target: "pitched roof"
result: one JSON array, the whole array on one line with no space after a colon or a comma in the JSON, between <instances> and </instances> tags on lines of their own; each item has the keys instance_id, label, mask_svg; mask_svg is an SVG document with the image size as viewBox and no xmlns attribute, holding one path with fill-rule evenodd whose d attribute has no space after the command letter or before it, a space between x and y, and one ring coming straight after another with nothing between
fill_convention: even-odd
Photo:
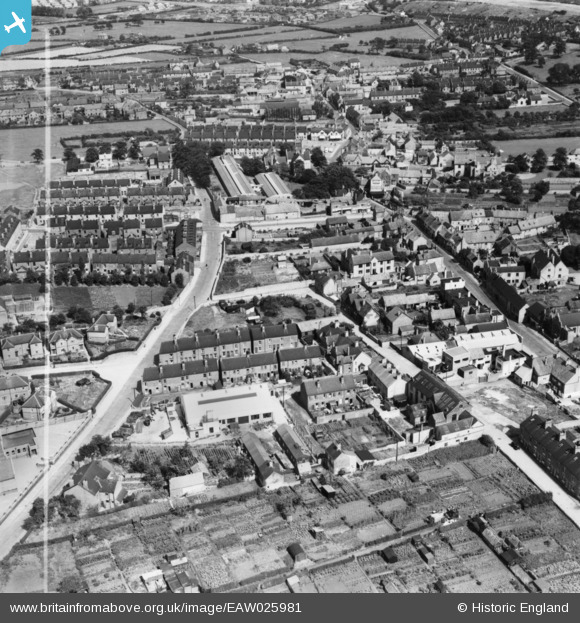
<instances>
[{"instance_id":1,"label":"pitched roof","mask_svg":"<svg viewBox=\"0 0 580 623\"><path fill-rule=\"evenodd\" d=\"M335 393L355 389L356 385L353 375L345 375L343 376L329 376L316 379L311 379L303 381L302 385L306 394L309 396L319 395L329 393Z\"/></svg>"}]
</instances>

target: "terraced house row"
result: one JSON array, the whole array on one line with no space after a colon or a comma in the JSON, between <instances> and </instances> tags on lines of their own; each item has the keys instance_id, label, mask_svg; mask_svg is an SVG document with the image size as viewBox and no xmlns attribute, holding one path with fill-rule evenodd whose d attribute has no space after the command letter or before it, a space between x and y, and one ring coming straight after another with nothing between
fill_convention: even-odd
<instances>
[{"instance_id":1,"label":"terraced house row","mask_svg":"<svg viewBox=\"0 0 580 623\"><path fill-rule=\"evenodd\" d=\"M319 345L311 345L250 354L234 357L219 358L209 357L170 364L163 364L145 369L141 385L141 389L144 394L158 394L168 392L176 392L214 386L220 383L225 386L262 381L275 381L284 374L303 374L305 370L316 371L322 364L322 353Z\"/></svg>"},{"instance_id":2,"label":"terraced house row","mask_svg":"<svg viewBox=\"0 0 580 623\"><path fill-rule=\"evenodd\" d=\"M193 337L179 338L161 344L158 360L160 365L178 363L209 358L218 358L241 357L246 355L273 352L280 349L297 348L300 344L298 327L294 322L276 325L255 327L240 327L223 331L205 332L196 332Z\"/></svg>"}]
</instances>

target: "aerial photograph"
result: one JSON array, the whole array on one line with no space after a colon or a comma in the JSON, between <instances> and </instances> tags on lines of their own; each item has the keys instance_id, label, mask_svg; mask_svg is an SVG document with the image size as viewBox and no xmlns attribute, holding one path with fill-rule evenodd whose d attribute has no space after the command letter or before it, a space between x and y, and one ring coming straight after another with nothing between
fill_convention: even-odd
<instances>
[{"instance_id":1,"label":"aerial photograph","mask_svg":"<svg viewBox=\"0 0 580 623\"><path fill-rule=\"evenodd\" d=\"M0 10L0 593L251 593L295 597L309 593L376 593L539 594L580 593L580 0L31 0L13 0Z\"/></svg>"}]
</instances>

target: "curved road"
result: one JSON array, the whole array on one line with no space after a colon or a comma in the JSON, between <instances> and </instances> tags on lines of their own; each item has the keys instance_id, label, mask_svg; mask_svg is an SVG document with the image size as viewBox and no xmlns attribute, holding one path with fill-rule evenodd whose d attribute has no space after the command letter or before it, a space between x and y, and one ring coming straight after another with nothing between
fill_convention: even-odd
<instances>
[{"instance_id":1,"label":"curved road","mask_svg":"<svg viewBox=\"0 0 580 623\"><path fill-rule=\"evenodd\" d=\"M137 352L115 355L104 361L85 365L86 369L93 369L112 383L111 388L98 406L93 418L82 432L67 448L45 476L0 523L0 560L10 552L13 545L25 535L21 527L35 498L44 496L47 491L50 497L59 492L72 475L71 463L79 448L97 434L108 435L120 426L127 415L134 397L134 389L141 377L144 368L153 365L160 343L171 339L188 320L192 312L211 298L214 283L220 267L223 231L212 215L209 197L202 190L202 200L204 207L202 211L203 237L201 258L199 263L200 269L189 282L163 319L157 330L153 330ZM67 371L67 366L57 368L59 373ZM71 369L79 370L79 364L72 364Z\"/></svg>"}]
</instances>

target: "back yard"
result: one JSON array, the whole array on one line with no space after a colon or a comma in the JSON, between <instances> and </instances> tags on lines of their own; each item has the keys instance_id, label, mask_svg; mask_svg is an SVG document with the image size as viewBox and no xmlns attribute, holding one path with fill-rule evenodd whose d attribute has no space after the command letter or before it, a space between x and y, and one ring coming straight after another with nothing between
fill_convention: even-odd
<instances>
[{"instance_id":1,"label":"back yard","mask_svg":"<svg viewBox=\"0 0 580 623\"><path fill-rule=\"evenodd\" d=\"M50 374L50 386L56 393L57 401L62 402L80 412L88 411L90 409L95 409L98 404L108 389L110 384L96 375L90 372L81 372L73 374ZM33 385L37 388L42 388L44 385L44 376L37 378L33 378ZM77 385L77 381L81 381L81 385ZM87 378L88 382L82 380Z\"/></svg>"}]
</instances>

